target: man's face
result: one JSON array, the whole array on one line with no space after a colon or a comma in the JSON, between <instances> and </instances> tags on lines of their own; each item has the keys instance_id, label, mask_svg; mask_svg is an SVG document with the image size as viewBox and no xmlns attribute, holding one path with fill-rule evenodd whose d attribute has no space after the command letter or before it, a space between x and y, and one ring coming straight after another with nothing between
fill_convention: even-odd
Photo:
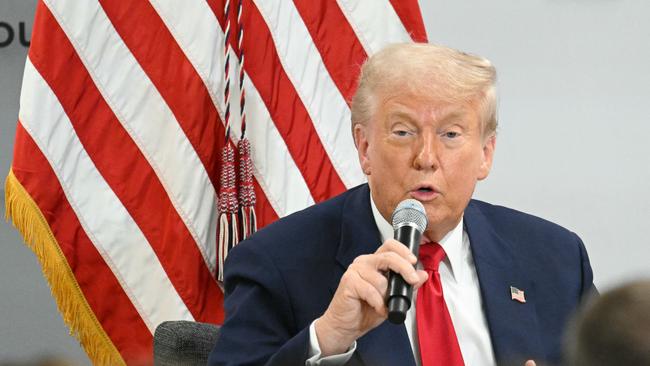
<instances>
[{"instance_id":1,"label":"man's face","mask_svg":"<svg viewBox=\"0 0 650 366\"><path fill-rule=\"evenodd\" d=\"M485 139L482 133L477 103L441 103L430 98L404 93L379 99L374 116L364 125L355 125L354 135L362 168L367 176L374 202L384 218L389 220L398 203L407 198L414 198L424 205L429 220L426 235L430 240L438 241L457 225L473 193L477 181L486 178L490 170L495 146L494 135Z\"/></svg>"}]
</instances>

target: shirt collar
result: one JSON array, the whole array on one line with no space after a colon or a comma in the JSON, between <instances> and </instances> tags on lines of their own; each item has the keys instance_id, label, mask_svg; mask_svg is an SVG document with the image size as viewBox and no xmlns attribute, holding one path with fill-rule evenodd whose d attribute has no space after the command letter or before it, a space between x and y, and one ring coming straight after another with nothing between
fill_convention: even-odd
<instances>
[{"instance_id":1,"label":"shirt collar","mask_svg":"<svg viewBox=\"0 0 650 366\"><path fill-rule=\"evenodd\" d=\"M463 240L464 235L463 222L463 216L457 226L445 235L439 243L445 251L446 257L444 260L450 267L452 275L456 280L456 272L461 271L463 259L469 250L469 244L467 240ZM382 243L394 235L392 226L381 214L377 208L371 194L370 197L372 213L379 232Z\"/></svg>"}]
</instances>

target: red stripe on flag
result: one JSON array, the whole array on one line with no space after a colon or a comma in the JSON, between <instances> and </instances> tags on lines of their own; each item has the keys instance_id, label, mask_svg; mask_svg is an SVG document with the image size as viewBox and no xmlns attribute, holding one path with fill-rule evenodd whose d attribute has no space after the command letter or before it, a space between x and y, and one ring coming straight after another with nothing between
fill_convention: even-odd
<instances>
[{"instance_id":1,"label":"red stripe on flag","mask_svg":"<svg viewBox=\"0 0 650 366\"><path fill-rule=\"evenodd\" d=\"M428 40L419 5L417 0L390 0L390 2L414 42L421 42L426 43Z\"/></svg>"},{"instance_id":2,"label":"red stripe on flag","mask_svg":"<svg viewBox=\"0 0 650 366\"><path fill-rule=\"evenodd\" d=\"M12 168L14 174L24 187L38 206L50 227L88 303L104 330L127 363L139 364L152 358L152 335L113 274L83 230L76 215L69 204L54 172L36 144L19 122L17 127ZM43 10L39 2L35 23L41 21Z\"/></svg>"},{"instance_id":3,"label":"red stripe on flag","mask_svg":"<svg viewBox=\"0 0 650 366\"><path fill-rule=\"evenodd\" d=\"M242 20L245 30L244 45L247 73L256 87L266 106L293 159L305 180L315 201L320 202L342 192L346 189L330 160L315 129L303 103L282 67L270 33L264 20L256 6L250 1L244 1ZM222 5L218 1L208 0L209 4L220 23L224 17ZM249 118L247 122L247 128L255 129L255 121Z\"/></svg>"},{"instance_id":4,"label":"red stripe on flag","mask_svg":"<svg viewBox=\"0 0 650 366\"><path fill-rule=\"evenodd\" d=\"M223 320L222 304L223 296L214 278L207 267L200 252L187 228L174 208L157 176L140 151L104 100L66 36L47 8L41 15L40 26L49 29L48 33L38 32L33 35L29 58L55 94L72 123L80 140L96 167L142 231L158 257L169 278L194 317L198 320L216 323Z\"/></svg>"},{"instance_id":5,"label":"red stripe on flag","mask_svg":"<svg viewBox=\"0 0 650 366\"><path fill-rule=\"evenodd\" d=\"M341 93L349 104L356 89L357 77L361 66L367 57L366 52L346 18L335 0L294 0L295 5L312 37L317 48L332 79Z\"/></svg>"},{"instance_id":6,"label":"red stripe on flag","mask_svg":"<svg viewBox=\"0 0 650 366\"><path fill-rule=\"evenodd\" d=\"M255 211L257 219L257 224L258 230L267 225L277 220L278 216L276 212L272 207L267 197L260 186L257 180L254 180L254 188L256 196L257 202L255 206Z\"/></svg>"}]
</instances>

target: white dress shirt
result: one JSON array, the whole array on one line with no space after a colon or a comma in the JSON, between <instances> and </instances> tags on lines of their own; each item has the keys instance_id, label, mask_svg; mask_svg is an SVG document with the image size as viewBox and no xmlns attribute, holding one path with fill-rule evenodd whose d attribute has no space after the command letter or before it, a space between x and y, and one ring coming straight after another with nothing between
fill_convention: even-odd
<instances>
[{"instance_id":1,"label":"white dress shirt","mask_svg":"<svg viewBox=\"0 0 650 366\"><path fill-rule=\"evenodd\" d=\"M478 279L470 247L469 239L463 227L462 217L459 224L441 240L440 244L445 251L446 256L441 263L439 269L445 301L455 330L465 365L496 365L486 319L482 309L482 301ZM342 365L349 360L356 349L356 341L346 353L322 358L313 321L310 328L310 358L306 361L306 366L335 366ZM418 291L414 291L412 306L407 313L405 321L406 329L417 366L421 366L417 329L415 305ZM393 227L381 216L371 196L371 203L373 216L379 230L382 242L393 237ZM418 262L418 269L422 268Z\"/></svg>"}]
</instances>

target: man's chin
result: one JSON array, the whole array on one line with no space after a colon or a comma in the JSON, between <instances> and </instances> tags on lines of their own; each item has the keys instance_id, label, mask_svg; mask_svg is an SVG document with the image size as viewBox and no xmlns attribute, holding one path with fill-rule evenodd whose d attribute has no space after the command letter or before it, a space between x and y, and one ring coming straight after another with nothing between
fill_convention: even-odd
<instances>
[{"instance_id":1,"label":"man's chin","mask_svg":"<svg viewBox=\"0 0 650 366\"><path fill-rule=\"evenodd\" d=\"M425 232L427 238L434 241L438 241L449 232L454 229L459 222L462 216L462 212L460 215L455 215L443 208L434 208L433 210L427 205L424 206L427 211L427 220L428 218L427 228Z\"/></svg>"}]
</instances>

